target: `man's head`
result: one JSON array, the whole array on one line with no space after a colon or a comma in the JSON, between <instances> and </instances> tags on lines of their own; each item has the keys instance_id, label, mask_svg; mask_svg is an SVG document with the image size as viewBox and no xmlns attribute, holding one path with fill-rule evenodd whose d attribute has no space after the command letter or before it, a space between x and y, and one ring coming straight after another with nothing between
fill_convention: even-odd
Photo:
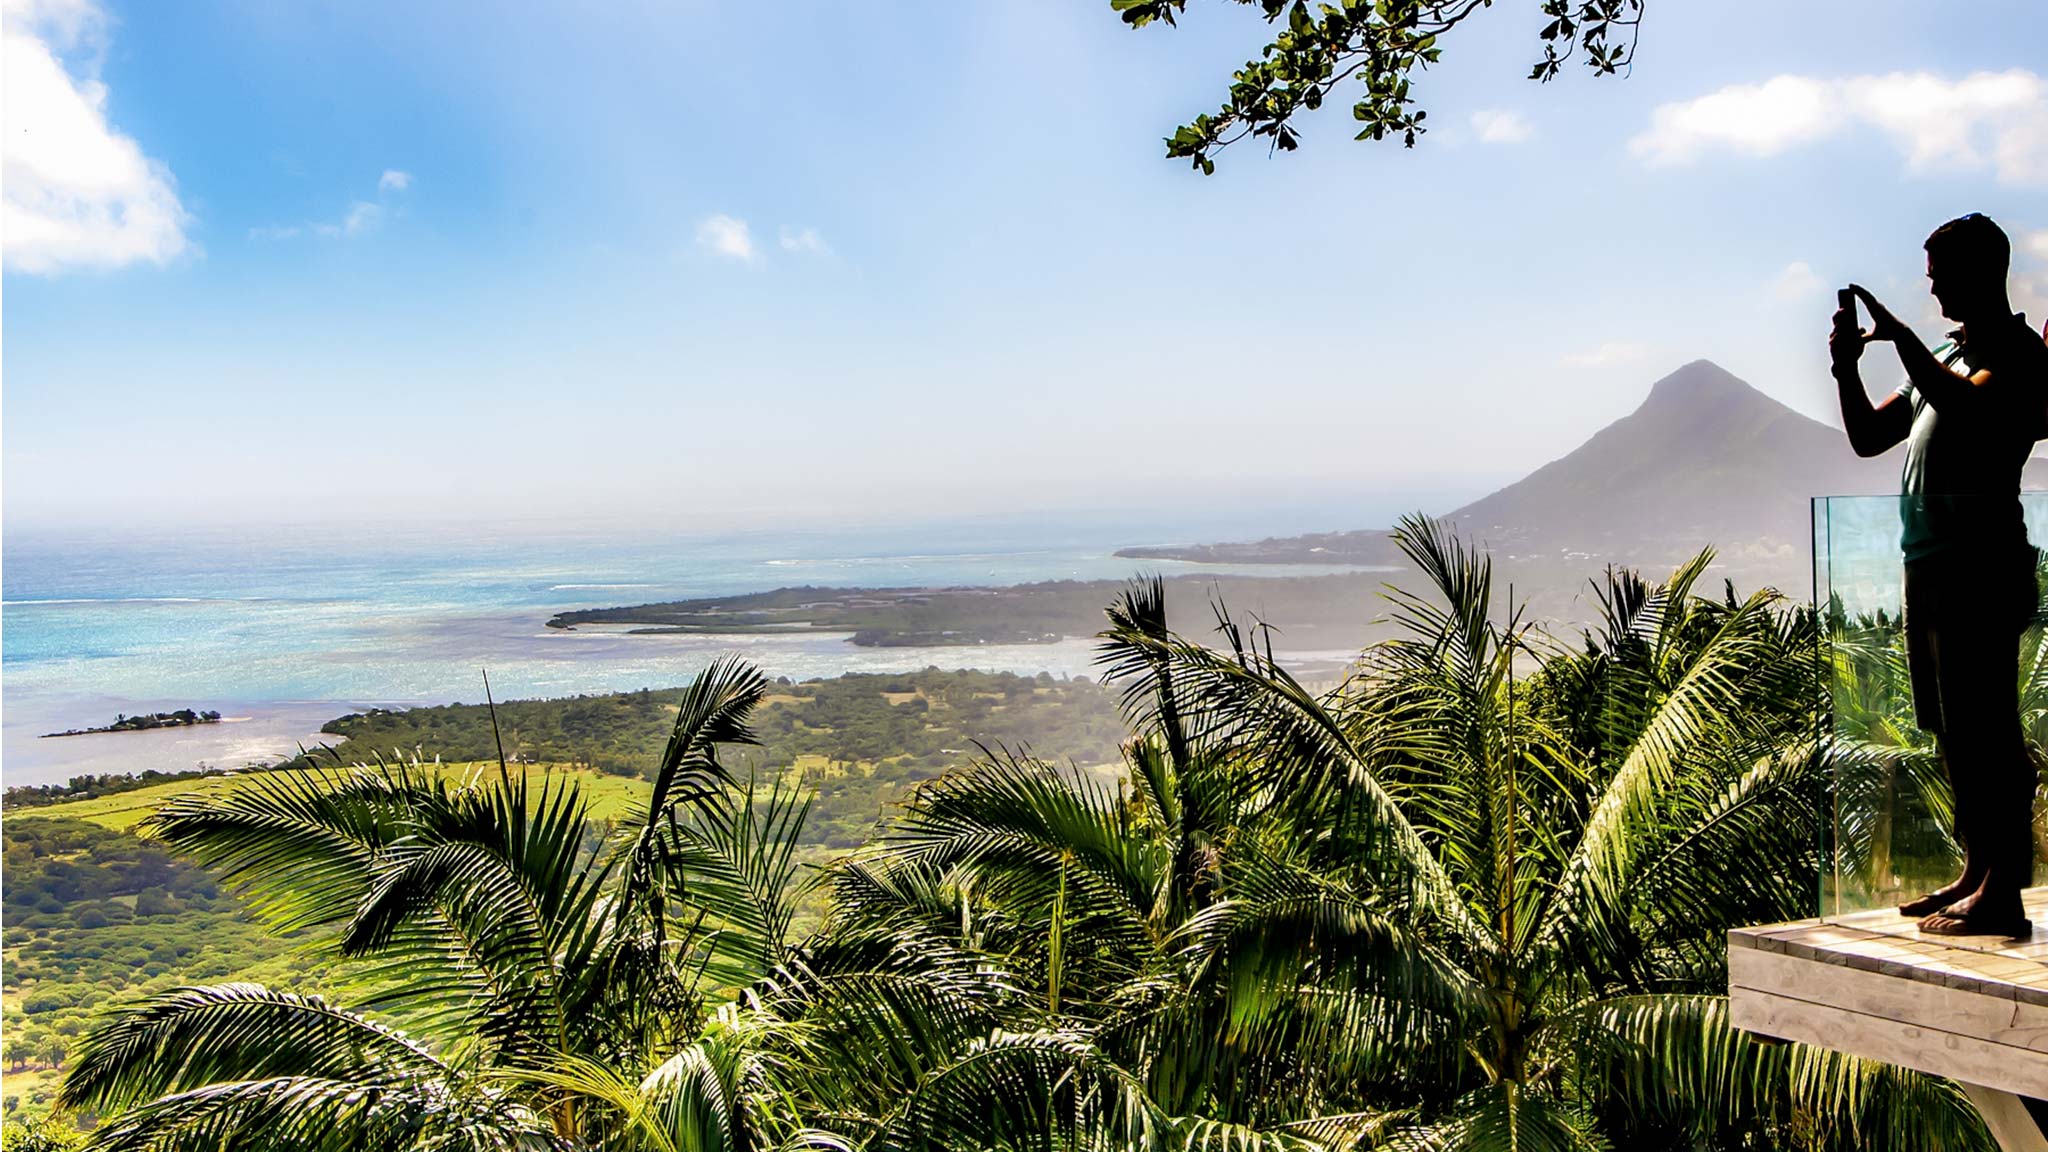
<instances>
[{"instance_id":1,"label":"man's head","mask_svg":"<svg viewBox=\"0 0 2048 1152\"><path fill-rule=\"evenodd\" d=\"M1940 305L1943 316L1962 323L2009 315L2006 287L2010 258L2010 242L2005 232L1985 215L1974 213L1943 223L1925 241L1930 289Z\"/></svg>"}]
</instances>

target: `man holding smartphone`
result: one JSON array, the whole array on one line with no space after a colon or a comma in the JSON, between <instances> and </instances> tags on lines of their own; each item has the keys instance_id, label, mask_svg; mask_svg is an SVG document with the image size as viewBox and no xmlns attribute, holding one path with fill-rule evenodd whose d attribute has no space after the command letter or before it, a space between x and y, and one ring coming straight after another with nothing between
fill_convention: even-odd
<instances>
[{"instance_id":1,"label":"man holding smartphone","mask_svg":"<svg viewBox=\"0 0 2048 1152\"><path fill-rule=\"evenodd\" d=\"M1925 932L1944 935L2029 936L2021 895L2033 877L2032 811L2038 776L2021 728L2017 679L2018 640L2037 609L2035 553L2027 538L2019 497L2021 472L2036 442L2048 435L2048 344L2011 310L2006 288L2011 242L1989 218L1973 213L1942 225L1925 242L1929 284L1944 316L1959 324L1933 351L1866 290L1853 284L1841 293L1829 343L1846 432L1857 455L1868 457L1907 443L1902 482L1905 630L1916 723L1934 735L1954 792L1955 832L1966 852L1963 873L1954 883L1900 906ZM1866 345L1892 343L1908 382L1873 406L1857 367ZM1871 330L1861 331L1854 310L1859 300L1870 313Z\"/></svg>"}]
</instances>

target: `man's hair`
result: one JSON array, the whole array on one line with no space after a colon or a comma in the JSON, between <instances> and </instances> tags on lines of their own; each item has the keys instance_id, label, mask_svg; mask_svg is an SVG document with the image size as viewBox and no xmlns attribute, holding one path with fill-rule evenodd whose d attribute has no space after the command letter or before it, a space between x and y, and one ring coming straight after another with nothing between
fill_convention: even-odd
<instances>
[{"instance_id":1,"label":"man's hair","mask_svg":"<svg viewBox=\"0 0 2048 1152\"><path fill-rule=\"evenodd\" d=\"M2008 273L2010 260L2010 241L2006 233L1991 219L1979 213L1973 213L1945 222L1927 237L1924 247L1929 254L1954 263L1967 273L1997 279L2002 285Z\"/></svg>"}]
</instances>

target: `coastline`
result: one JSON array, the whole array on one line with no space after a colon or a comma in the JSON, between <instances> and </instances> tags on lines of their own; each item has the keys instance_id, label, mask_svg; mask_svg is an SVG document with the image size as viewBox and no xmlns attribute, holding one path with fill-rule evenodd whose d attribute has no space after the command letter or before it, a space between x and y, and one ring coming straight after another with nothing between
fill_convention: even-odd
<instances>
[{"instance_id":1,"label":"coastline","mask_svg":"<svg viewBox=\"0 0 2048 1152\"><path fill-rule=\"evenodd\" d=\"M340 738L319 732L321 725L359 706L340 701L243 702L221 707L222 719L215 723L131 731L84 733L52 741L28 730L52 703L67 714L87 705L82 702L25 703L10 692L7 707L0 783L7 787L62 784L79 775L132 774L152 769L173 773L202 767L233 768L288 759L303 745L310 748L321 742L336 743Z\"/></svg>"},{"instance_id":2,"label":"coastline","mask_svg":"<svg viewBox=\"0 0 2048 1152\"><path fill-rule=\"evenodd\" d=\"M484 670L498 699L549 698L682 685L713 658L741 655L774 676L802 680L853 673L947 668L1092 676L1105 595L1056 629L1029 626L933 646L932 634L895 636L896 644L856 642L858 628L774 627L753 631L647 635L642 625L548 628L551 616L637 600L652 602L752 595L794 582L859 587L999 589L1048 581L1101 582L1104 589L1147 570L1227 578L1227 566L1143 565L1111 556L1116 545L1150 532L1119 530L1019 540L1005 527L1001 549L991 539L907 531L879 541L795 533L757 537L544 541L462 540L450 548L376 551L339 567L324 561L309 584L306 549L287 540L237 550L234 565L222 566L222 540L185 536L130 546L10 540L5 597L5 709L0 724L0 785L63 784L74 776L223 767L280 759L321 741L322 724L363 708L482 702ZM104 723L109 717L186 708L219 710L224 723L41 739L43 734ZM1285 646L1326 651L1348 646L1303 628ZM1204 596L1194 596L1185 619L1199 629L1210 621ZM1336 575L1312 569L1281 570L1288 575Z\"/></svg>"}]
</instances>

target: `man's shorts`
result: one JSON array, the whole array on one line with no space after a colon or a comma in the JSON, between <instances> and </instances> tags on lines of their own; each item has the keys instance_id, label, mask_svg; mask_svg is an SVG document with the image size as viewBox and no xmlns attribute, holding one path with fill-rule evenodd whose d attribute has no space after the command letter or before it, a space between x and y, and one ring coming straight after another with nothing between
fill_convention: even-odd
<instances>
[{"instance_id":1,"label":"man's shorts","mask_svg":"<svg viewBox=\"0 0 2048 1152\"><path fill-rule=\"evenodd\" d=\"M1981 711L2017 711L2017 641L2039 609L2035 550L2030 546L1995 550L1951 549L1906 564L1903 588L1903 619L1916 725L1933 735L1948 732L1951 724L1974 722Z\"/></svg>"}]
</instances>

